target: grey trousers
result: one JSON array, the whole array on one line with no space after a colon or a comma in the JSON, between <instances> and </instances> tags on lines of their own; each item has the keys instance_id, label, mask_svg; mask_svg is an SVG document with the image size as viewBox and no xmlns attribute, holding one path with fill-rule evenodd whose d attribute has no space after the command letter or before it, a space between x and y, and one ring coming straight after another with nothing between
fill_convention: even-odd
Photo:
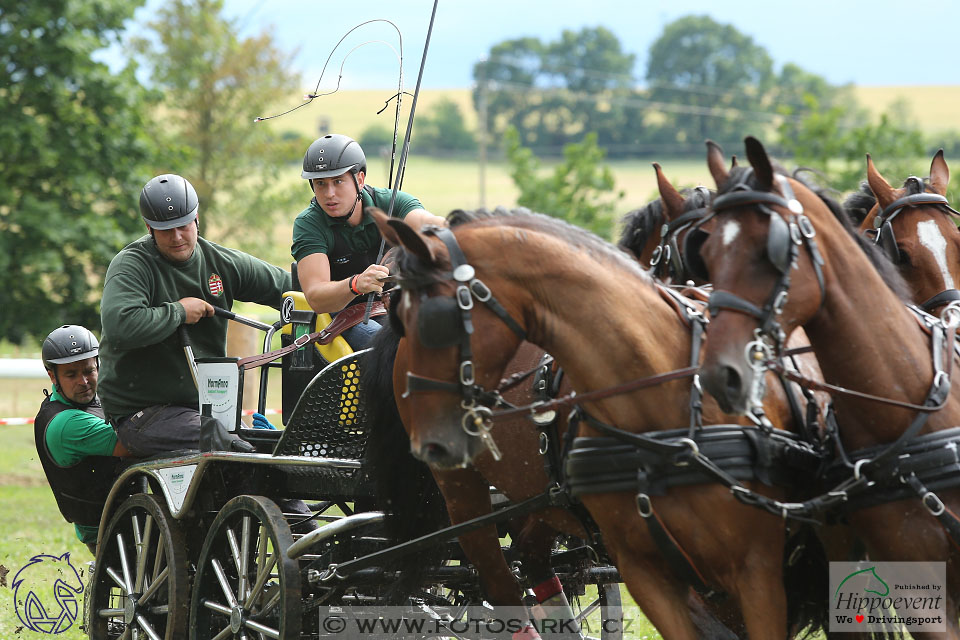
<instances>
[{"instance_id":1,"label":"grey trousers","mask_svg":"<svg viewBox=\"0 0 960 640\"><path fill-rule=\"evenodd\" d=\"M199 448L200 430L200 415L198 409L169 405L154 405L115 421L118 438L134 457L146 457L178 450Z\"/></svg>"}]
</instances>

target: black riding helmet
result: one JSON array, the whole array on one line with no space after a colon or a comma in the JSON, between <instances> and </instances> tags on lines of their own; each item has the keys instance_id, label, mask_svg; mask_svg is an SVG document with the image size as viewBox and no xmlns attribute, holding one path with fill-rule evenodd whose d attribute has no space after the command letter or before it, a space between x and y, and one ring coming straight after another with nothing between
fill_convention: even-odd
<instances>
[{"instance_id":1,"label":"black riding helmet","mask_svg":"<svg viewBox=\"0 0 960 640\"><path fill-rule=\"evenodd\" d=\"M354 181L357 192L356 201L349 213L338 218L347 218L351 215L362 198L357 173L361 171L365 173L367 169L365 155L359 144L350 137L338 134L329 134L314 141L308 148L304 156L302 178L307 179L313 192L312 180L315 179L339 176L349 172Z\"/></svg>"},{"instance_id":2,"label":"black riding helmet","mask_svg":"<svg viewBox=\"0 0 960 640\"><path fill-rule=\"evenodd\" d=\"M64 325L52 331L46 338L42 346L42 360L46 369L54 370L53 365L70 363L89 358L98 356L99 344L95 336L84 327L76 325Z\"/></svg>"},{"instance_id":3,"label":"black riding helmet","mask_svg":"<svg viewBox=\"0 0 960 640\"><path fill-rule=\"evenodd\" d=\"M144 187L140 195L139 205L142 218L151 229L165 230L183 226L197 218L199 200L195 189L185 178L174 174L164 174L151 179Z\"/></svg>"},{"instance_id":4,"label":"black riding helmet","mask_svg":"<svg viewBox=\"0 0 960 640\"><path fill-rule=\"evenodd\" d=\"M307 179L323 178L341 175L348 171L355 175L362 170L365 174L367 169L365 155L359 144L350 137L338 134L329 134L316 140L308 147L303 160L302 178Z\"/></svg>"}]
</instances>

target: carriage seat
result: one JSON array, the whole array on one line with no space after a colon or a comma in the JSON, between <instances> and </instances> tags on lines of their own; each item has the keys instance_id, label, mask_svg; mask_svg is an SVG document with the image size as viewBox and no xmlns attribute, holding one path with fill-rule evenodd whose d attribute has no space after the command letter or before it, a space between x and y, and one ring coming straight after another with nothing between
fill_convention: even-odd
<instances>
[{"instance_id":1,"label":"carriage seat","mask_svg":"<svg viewBox=\"0 0 960 640\"><path fill-rule=\"evenodd\" d=\"M363 457L367 438L366 412L360 382L360 358L367 350L362 350L337 359L322 369L307 385L296 404L274 450L274 455L334 458L360 461ZM369 491L359 469L337 469L291 466L282 469L304 480L304 486L313 485L314 491L319 484L337 494L349 497L358 495L369 496Z\"/></svg>"}]
</instances>

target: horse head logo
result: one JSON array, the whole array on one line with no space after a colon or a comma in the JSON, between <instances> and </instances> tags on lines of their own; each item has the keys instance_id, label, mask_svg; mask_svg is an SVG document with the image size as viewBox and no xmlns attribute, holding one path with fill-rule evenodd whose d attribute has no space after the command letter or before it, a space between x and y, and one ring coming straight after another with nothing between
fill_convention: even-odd
<instances>
[{"instance_id":1,"label":"horse head logo","mask_svg":"<svg viewBox=\"0 0 960 640\"><path fill-rule=\"evenodd\" d=\"M83 584L79 572L71 563L69 552L59 556L47 555L43 554L32 557L29 562L18 571L13 582L15 608L19 619L29 630L45 634L58 634L69 629L77 618L78 610L78 596L83 590Z\"/></svg>"},{"instance_id":2,"label":"horse head logo","mask_svg":"<svg viewBox=\"0 0 960 640\"><path fill-rule=\"evenodd\" d=\"M881 597L887 596L890 592L889 585L876 573L876 567L871 567L850 573L838 586L834 597L836 597L843 585L852 579L859 577L862 579L864 592L876 594ZM876 585L877 589L869 588Z\"/></svg>"}]
</instances>

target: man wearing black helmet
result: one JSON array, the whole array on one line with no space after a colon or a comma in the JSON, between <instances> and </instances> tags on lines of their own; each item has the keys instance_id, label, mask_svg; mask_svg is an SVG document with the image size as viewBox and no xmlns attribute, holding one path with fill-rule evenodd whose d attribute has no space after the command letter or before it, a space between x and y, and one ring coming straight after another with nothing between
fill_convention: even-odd
<instances>
[{"instance_id":1,"label":"man wearing black helmet","mask_svg":"<svg viewBox=\"0 0 960 640\"><path fill-rule=\"evenodd\" d=\"M392 190L365 185L367 165L364 153L356 141L344 135L330 134L315 140L305 152L301 176L308 180L314 196L309 205L295 220L291 253L297 262L299 279L307 301L315 312L334 314L353 304L364 301L363 294L382 291L382 278L389 274L387 267L376 264L381 242L379 231L366 208L375 207L388 212ZM398 190L392 214L416 228L426 224L445 225L445 220L426 211L415 197ZM343 336L354 349L364 348L379 324L371 323L366 325L359 324L344 332Z\"/></svg>"},{"instance_id":2,"label":"man wearing black helmet","mask_svg":"<svg viewBox=\"0 0 960 640\"><path fill-rule=\"evenodd\" d=\"M42 359L52 385L52 393L44 392L45 397L34 423L36 448L44 471L63 517L74 524L77 536L95 556L98 527L104 504L114 479L117 457L129 455L106 420L97 395L99 363L97 339L84 326L66 325L53 330L46 338L42 347Z\"/></svg>"},{"instance_id":3,"label":"man wearing black helmet","mask_svg":"<svg viewBox=\"0 0 960 640\"><path fill-rule=\"evenodd\" d=\"M251 255L213 243L198 235L198 198L194 187L182 176L167 174L150 179L140 194L140 212L149 234L129 244L112 260L107 271L101 307L103 332L101 394L106 412L116 426L119 438L134 456L140 457L180 449L198 448L200 425L197 391L185 356L178 328L185 325L195 357L224 357L226 350L227 320L213 316L215 306L230 310L235 299L281 308L282 293L291 288L290 274Z\"/></svg>"}]
</instances>

